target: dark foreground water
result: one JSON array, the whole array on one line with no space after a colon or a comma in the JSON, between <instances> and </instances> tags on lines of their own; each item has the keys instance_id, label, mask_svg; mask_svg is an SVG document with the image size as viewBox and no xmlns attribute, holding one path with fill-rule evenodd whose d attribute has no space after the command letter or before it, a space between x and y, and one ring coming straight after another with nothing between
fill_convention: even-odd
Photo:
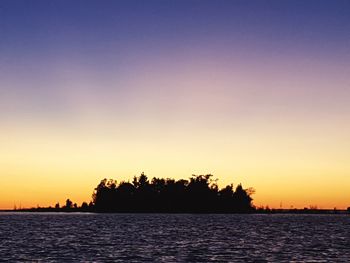
<instances>
[{"instance_id":1,"label":"dark foreground water","mask_svg":"<svg viewBox=\"0 0 350 263\"><path fill-rule=\"evenodd\" d=\"M12 262L21 261L48 262L52 261L67 262L291 262L350 262L350 216L346 215L199 215L181 214L177 215L167 214L110 214L18 213L0 213L0 261L8 261Z\"/></svg>"}]
</instances>

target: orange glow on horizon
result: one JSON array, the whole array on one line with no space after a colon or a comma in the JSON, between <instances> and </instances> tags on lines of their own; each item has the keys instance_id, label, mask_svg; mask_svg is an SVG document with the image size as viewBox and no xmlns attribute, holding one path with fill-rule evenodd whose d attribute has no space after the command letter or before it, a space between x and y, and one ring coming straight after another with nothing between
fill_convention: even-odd
<instances>
[{"instance_id":1,"label":"orange glow on horizon","mask_svg":"<svg viewBox=\"0 0 350 263\"><path fill-rule=\"evenodd\" d=\"M350 166L347 160L350 147L346 132L340 133L331 127L323 128L328 135L313 133L320 129L319 124L305 123L308 132L294 128L287 124L276 126L278 134L262 124L254 128L255 122L240 128L221 129L217 127L205 130L205 124L201 127L188 127L170 131L164 134L158 129L144 129L141 134L136 127L130 131L122 131L115 127L111 126L108 133L102 134L96 131L68 130L54 130L50 127L44 128L39 125L25 129L25 135L18 127L12 130L3 130L0 153L0 169L2 190L0 204L1 209L11 209L15 206L30 207L54 205L59 201L61 205L68 198L79 204L84 201L90 201L93 188L104 178L113 178L119 181L128 180L144 171L149 177L189 178L193 174L212 174L217 178L220 188L231 183L235 185L242 183L244 187L254 187L257 193L253 196L255 205L279 208L281 203L283 208L300 208L312 206L343 209L349 206L348 187L350 183ZM260 134L254 132L259 127ZM197 128L203 132L196 133Z\"/></svg>"}]
</instances>

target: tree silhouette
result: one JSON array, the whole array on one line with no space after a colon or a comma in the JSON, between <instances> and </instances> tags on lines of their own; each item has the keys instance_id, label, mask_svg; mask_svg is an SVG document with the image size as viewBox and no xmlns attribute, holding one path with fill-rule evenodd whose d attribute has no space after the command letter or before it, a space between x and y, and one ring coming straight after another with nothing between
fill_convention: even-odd
<instances>
[{"instance_id":1,"label":"tree silhouette","mask_svg":"<svg viewBox=\"0 0 350 263\"><path fill-rule=\"evenodd\" d=\"M244 189L240 183L234 191L232 183L219 191L217 180L213 180L211 174L203 175L192 175L189 181L181 179L177 181L173 179L154 178L150 181L143 172L139 177L134 177L132 183L126 182L122 182L118 185L116 181L111 179L104 179L97 185L92 196L93 201L93 210L97 212L158 212L181 213L246 213L254 211L251 195L255 192L252 188Z\"/></svg>"},{"instance_id":2,"label":"tree silhouette","mask_svg":"<svg viewBox=\"0 0 350 263\"><path fill-rule=\"evenodd\" d=\"M65 208L67 209L71 209L72 208L73 202L69 199L67 199L66 202Z\"/></svg>"},{"instance_id":3,"label":"tree silhouette","mask_svg":"<svg viewBox=\"0 0 350 263\"><path fill-rule=\"evenodd\" d=\"M80 207L69 199L67 199L64 206L60 207L59 202L53 207L41 207L26 209L20 211L58 212L115 212L126 213L124 212L137 213L143 212L150 213L248 213L257 211L252 203L252 196L256 191L252 188L244 189L240 183L235 189L232 184L220 189L217 184L217 179L213 179L213 175L209 174L203 175L193 175L187 180L183 179L177 180L170 178L152 178L150 181L145 173L141 173L140 176L135 176L131 182L120 181L119 185L115 179L102 179L93 191L91 203L83 202Z\"/></svg>"}]
</instances>

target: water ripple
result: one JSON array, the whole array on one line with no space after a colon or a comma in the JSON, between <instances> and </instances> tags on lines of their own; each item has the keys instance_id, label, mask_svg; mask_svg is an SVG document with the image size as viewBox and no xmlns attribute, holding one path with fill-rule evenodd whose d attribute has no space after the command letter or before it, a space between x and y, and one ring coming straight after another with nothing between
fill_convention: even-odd
<instances>
[{"instance_id":1,"label":"water ripple","mask_svg":"<svg viewBox=\"0 0 350 263\"><path fill-rule=\"evenodd\" d=\"M1 260L8 261L61 262L347 262L350 258L350 217L345 215L202 215L180 214L115 214L13 213L0 213L0 246Z\"/></svg>"}]
</instances>

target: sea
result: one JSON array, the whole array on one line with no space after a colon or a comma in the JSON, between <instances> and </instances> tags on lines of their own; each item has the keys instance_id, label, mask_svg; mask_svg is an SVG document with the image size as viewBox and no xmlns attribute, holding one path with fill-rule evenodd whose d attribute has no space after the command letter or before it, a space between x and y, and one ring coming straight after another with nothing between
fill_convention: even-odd
<instances>
[{"instance_id":1,"label":"sea","mask_svg":"<svg viewBox=\"0 0 350 263\"><path fill-rule=\"evenodd\" d=\"M251 214L117 214L71 213L40 213L2 212L0 216L0 261L5 262L350 262L350 215Z\"/></svg>"}]
</instances>

